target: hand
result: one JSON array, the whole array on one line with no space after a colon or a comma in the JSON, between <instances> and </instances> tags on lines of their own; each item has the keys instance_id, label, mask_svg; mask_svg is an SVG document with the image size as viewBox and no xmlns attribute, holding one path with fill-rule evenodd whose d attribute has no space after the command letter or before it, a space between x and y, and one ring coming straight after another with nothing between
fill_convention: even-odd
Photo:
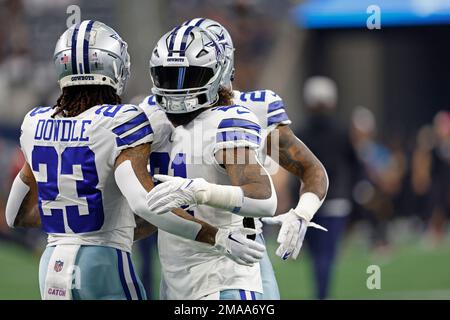
<instances>
[{"instance_id":1,"label":"hand","mask_svg":"<svg viewBox=\"0 0 450 320\"><path fill-rule=\"evenodd\" d=\"M257 232L255 229L245 228L227 229L219 228L215 238L215 244L214 248L218 250L221 253L237 263L241 265L251 266L261 260L265 251L265 246L247 238L247 235L256 234Z\"/></svg>"},{"instance_id":2,"label":"hand","mask_svg":"<svg viewBox=\"0 0 450 320\"><path fill-rule=\"evenodd\" d=\"M158 174L153 177L162 182L153 188L147 195L147 204L151 212L155 214L162 214L183 206L190 206L204 203L207 199L208 195L208 184L203 178L189 179Z\"/></svg>"},{"instance_id":3,"label":"hand","mask_svg":"<svg viewBox=\"0 0 450 320\"><path fill-rule=\"evenodd\" d=\"M281 259L286 260L290 257L295 260L297 258L302 247L307 228L312 227L326 231L328 230L312 222L308 222L304 219L298 216L292 208L289 212L270 218L262 218L262 221L267 224L276 224L281 225L277 241L280 244L275 254L281 258Z\"/></svg>"}]
</instances>

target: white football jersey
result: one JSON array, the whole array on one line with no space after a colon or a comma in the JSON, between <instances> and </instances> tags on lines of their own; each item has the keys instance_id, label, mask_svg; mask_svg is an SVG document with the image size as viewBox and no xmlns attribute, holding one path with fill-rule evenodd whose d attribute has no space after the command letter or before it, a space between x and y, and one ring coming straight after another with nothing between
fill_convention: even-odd
<instances>
[{"instance_id":1,"label":"white football jersey","mask_svg":"<svg viewBox=\"0 0 450 320\"><path fill-rule=\"evenodd\" d=\"M150 96L140 105L149 117L150 123L155 132L150 161L152 174L159 173L190 178L203 178L209 182L224 185L231 184L226 172L216 161L214 154L220 149L242 147L248 147L255 150L259 149L261 141L260 128L257 117L247 109L239 106L227 106L211 108L203 112L187 125L174 128L161 109L154 103L154 98ZM240 265L212 250L209 245L181 238L163 231L159 230L158 245L163 277L166 285L166 298L171 299L199 299L209 294L228 289L240 289L262 293L262 285L259 264L249 267ZM243 226L243 217L224 210L214 208L204 205L200 205L188 211L195 217L218 227L231 228ZM159 137L158 132L164 134Z\"/></svg>"},{"instance_id":2,"label":"white football jersey","mask_svg":"<svg viewBox=\"0 0 450 320\"><path fill-rule=\"evenodd\" d=\"M116 184L114 176L114 164L117 157L123 149L151 142L153 138L153 132L146 115L133 104L95 106L75 117L51 117L54 111L51 107L38 107L29 112L23 120L20 143L27 162L32 169L38 185L38 203L43 229L49 234L48 241L49 245L68 244L93 245L107 246L130 252L133 241L135 222L134 216L126 200Z\"/></svg>"},{"instance_id":3,"label":"white football jersey","mask_svg":"<svg viewBox=\"0 0 450 320\"><path fill-rule=\"evenodd\" d=\"M258 118L261 128L262 147L264 147L267 136L280 125L289 125L291 122L286 112L283 100L274 92L270 90L262 90L247 92L242 92L235 90L233 92L233 103L247 108L255 114ZM260 159L262 163L266 164L266 154L265 150L261 150L260 155Z\"/></svg>"}]
</instances>

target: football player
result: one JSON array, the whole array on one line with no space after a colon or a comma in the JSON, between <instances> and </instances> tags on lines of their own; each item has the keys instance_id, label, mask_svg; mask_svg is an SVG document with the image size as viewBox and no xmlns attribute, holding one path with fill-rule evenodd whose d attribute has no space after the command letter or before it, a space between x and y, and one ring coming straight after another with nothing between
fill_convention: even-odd
<instances>
[{"instance_id":1,"label":"football player","mask_svg":"<svg viewBox=\"0 0 450 320\"><path fill-rule=\"evenodd\" d=\"M194 26L181 26L164 35L158 42L152 53L150 64L154 95L141 104L148 116L155 133L150 160L151 171L155 178L162 180L173 177L187 188L192 181L206 183L202 195L196 199L196 206L188 211L194 216L216 226L227 228L243 227L245 217L273 216L276 208L276 196L271 179L257 159L257 154L261 141L261 128L255 115L247 109L233 104L227 95L219 94L220 83L226 66L223 51L210 32ZM262 285L259 264L249 267L240 265L204 249L202 244L179 238L160 230L158 242L163 278L161 297L171 299L221 299L254 300L262 297ZM157 214L165 213L164 204L154 198L149 199ZM173 188L159 191L163 203ZM183 196L174 189L174 197ZM207 185L205 179L212 183Z\"/></svg>"},{"instance_id":2,"label":"football player","mask_svg":"<svg viewBox=\"0 0 450 320\"><path fill-rule=\"evenodd\" d=\"M328 179L326 171L321 163L301 140L297 138L289 127L290 121L285 110L283 101L277 94L270 90L261 90L249 92L232 91L232 82L234 78L234 46L230 35L226 29L219 23L210 19L202 18L197 18L182 23L184 27L194 26L203 28L213 34L223 50L226 58L225 68L220 84L223 92L231 93L233 103L244 107L253 112L257 117L261 126L261 145L266 147L260 153L260 159L262 163L266 163L265 155L269 155L288 171L301 181L300 197L297 206L286 213L272 218L261 219L268 224L280 224L281 228L277 239L280 244L275 253L284 260L289 258L296 259L301 249L308 225L321 229L321 227L311 222L314 215L324 201L328 188ZM165 202L164 210L179 205L180 193L188 193L193 196L189 199L196 202L207 187L205 183L192 183L186 188L174 192L180 182L173 181L173 187L170 194L162 199L158 187L167 192L168 188L161 185L154 189L154 199L159 199L159 203ZM264 299L280 299L279 291L273 269L266 253L260 264L264 289ZM257 240L261 243L265 243L262 234L257 234ZM154 103L154 99L151 95L145 101L149 103ZM256 222L258 229L262 226L258 218ZM187 201L182 204L192 204ZM174 200L172 204L166 203Z\"/></svg>"},{"instance_id":3,"label":"football player","mask_svg":"<svg viewBox=\"0 0 450 320\"><path fill-rule=\"evenodd\" d=\"M39 272L40 291L43 299L146 299L146 293L134 270L130 255L134 236L135 218L132 212L164 231L173 233L175 238L201 241L204 252L211 252L238 265L251 266L261 258L265 248L246 238L249 230L218 229L199 220L182 210L161 217L150 213L145 198L153 183L146 169L154 133L146 115L136 105L122 104L120 98L129 77L130 63L127 45L113 29L98 21L86 20L66 30L56 44L54 60L62 93L54 107L38 107L31 110L24 118L20 142L26 161L20 173L15 179L7 202L6 217L9 226L23 226L27 227L41 225L48 234L48 245L41 258Z\"/></svg>"}]
</instances>

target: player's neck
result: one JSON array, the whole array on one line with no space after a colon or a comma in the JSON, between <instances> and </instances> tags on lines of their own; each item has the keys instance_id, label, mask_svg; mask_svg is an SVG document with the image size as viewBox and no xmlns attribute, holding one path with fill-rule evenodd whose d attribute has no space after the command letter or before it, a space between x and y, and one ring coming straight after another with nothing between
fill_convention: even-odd
<instances>
[{"instance_id":1,"label":"player's neck","mask_svg":"<svg viewBox=\"0 0 450 320\"><path fill-rule=\"evenodd\" d=\"M174 127L183 126L187 125L203 112L210 108L202 108L192 112L180 114L174 114L166 113L167 117Z\"/></svg>"}]
</instances>

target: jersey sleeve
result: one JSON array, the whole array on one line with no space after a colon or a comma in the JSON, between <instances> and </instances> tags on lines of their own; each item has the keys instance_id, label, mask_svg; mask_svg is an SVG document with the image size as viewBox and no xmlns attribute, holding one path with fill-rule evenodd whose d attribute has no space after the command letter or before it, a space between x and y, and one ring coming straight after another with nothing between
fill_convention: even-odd
<instances>
[{"instance_id":1,"label":"jersey sleeve","mask_svg":"<svg viewBox=\"0 0 450 320\"><path fill-rule=\"evenodd\" d=\"M24 119L20 128L20 147L24 156L25 160L28 164L30 164L28 155L27 151L29 150L29 134L27 129L31 126L28 125L28 113L24 118Z\"/></svg>"},{"instance_id":2,"label":"jersey sleeve","mask_svg":"<svg viewBox=\"0 0 450 320\"><path fill-rule=\"evenodd\" d=\"M270 90L265 90L266 94L267 103L266 118L266 125L269 131L273 130L275 128L279 125L287 125L291 124L291 120L289 118L285 109L285 105L281 97L272 91Z\"/></svg>"},{"instance_id":3,"label":"jersey sleeve","mask_svg":"<svg viewBox=\"0 0 450 320\"><path fill-rule=\"evenodd\" d=\"M153 142L153 130L149 122L146 114L139 108L133 105L124 105L115 116L110 130L113 134L115 139L115 143L117 151L121 151L125 149L134 147L143 144Z\"/></svg>"},{"instance_id":4,"label":"jersey sleeve","mask_svg":"<svg viewBox=\"0 0 450 320\"><path fill-rule=\"evenodd\" d=\"M214 148L214 153L222 149L230 149L247 147L255 150L259 149L261 142L261 127L255 114L252 113L249 109L238 106L233 106L223 114L222 114L218 122Z\"/></svg>"},{"instance_id":5,"label":"jersey sleeve","mask_svg":"<svg viewBox=\"0 0 450 320\"><path fill-rule=\"evenodd\" d=\"M157 106L155 99L153 95L147 97L139 104L139 108L140 108L144 111L148 118L153 131L153 135L152 150L156 149L160 146L166 143L169 138L172 131L172 126L166 115L164 111Z\"/></svg>"}]
</instances>

